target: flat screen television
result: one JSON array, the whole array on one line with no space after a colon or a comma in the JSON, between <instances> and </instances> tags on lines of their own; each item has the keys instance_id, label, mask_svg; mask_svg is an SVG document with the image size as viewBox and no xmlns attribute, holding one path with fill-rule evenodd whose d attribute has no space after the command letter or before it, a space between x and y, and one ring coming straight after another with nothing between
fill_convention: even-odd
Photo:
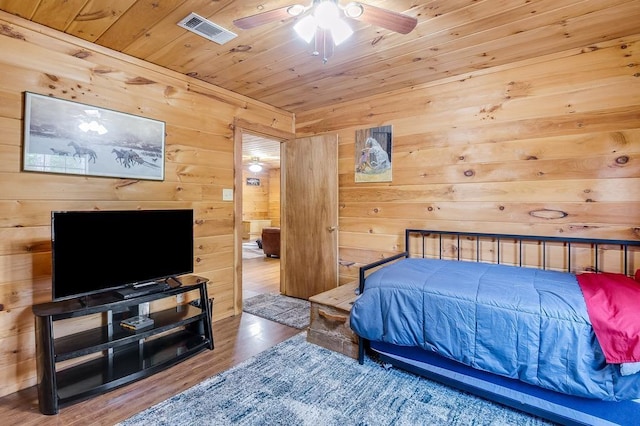
<instances>
[{"instance_id":1,"label":"flat screen television","mask_svg":"<svg viewBox=\"0 0 640 426\"><path fill-rule=\"evenodd\" d=\"M156 281L193 272L193 210L186 209L170 210L90 211L54 211L51 215L52 249L52 291L53 301L89 295L143 283Z\"/></svg>"}]
</instances>

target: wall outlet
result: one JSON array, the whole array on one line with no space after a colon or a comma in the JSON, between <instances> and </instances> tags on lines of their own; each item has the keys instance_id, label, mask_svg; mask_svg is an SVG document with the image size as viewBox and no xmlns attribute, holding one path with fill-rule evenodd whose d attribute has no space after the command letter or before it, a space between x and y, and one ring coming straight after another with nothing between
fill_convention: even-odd
<instances>
[{"instance_id":1,"label":"wall outlet","mask_svg":"<svg viewBox=\"0 0 640 426\"><path fill-rule=\"evenodd\" d=\"M223 189L222 194L222 200L225 201L233 201L233 189Z\"/></svg>"}]
</instances>

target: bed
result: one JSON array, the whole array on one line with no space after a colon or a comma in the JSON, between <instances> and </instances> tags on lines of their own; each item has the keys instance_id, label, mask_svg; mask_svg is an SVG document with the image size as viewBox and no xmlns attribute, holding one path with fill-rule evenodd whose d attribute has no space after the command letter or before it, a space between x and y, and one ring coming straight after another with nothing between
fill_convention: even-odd
<instances>
[{"instance_id":1,"label":"bed","mask_svg":"<svg viewBox=\"0 0 640 426\"><path fill-rule=\"evenodd\" d=\"M637 424L640 414L640 317L636 302L640 301L640 284L632 276L640 261L640 241L546 237L406 229L405 234L405 251L360 268L360 295L351 309L350 326L359 337L359 361L363 363L365 351L390 364L549 420L564 424ZM624 306L612 305L611 299L622 299ZM627 327L619 333L618 327Z\"/></svg>"}]
</instances>

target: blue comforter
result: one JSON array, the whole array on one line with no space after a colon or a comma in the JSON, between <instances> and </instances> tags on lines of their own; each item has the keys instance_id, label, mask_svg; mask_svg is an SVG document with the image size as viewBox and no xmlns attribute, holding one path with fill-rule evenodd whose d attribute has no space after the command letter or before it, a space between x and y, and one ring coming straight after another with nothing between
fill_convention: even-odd
<instances>
[{"instance_id":1,"label":"blue comforter","mask_svg":"<svg viewBox=\"0 0 640 426\"><path fill-rule=\"evenodd\" d=\"M483 263L428 259L404 259L380 269L367 277L365 291L353 305L350 317L351 327L358 335L367 339L403 346L415 346L435 352L473 367L564 393L606 400L620 400L640 398L640 375L621 376L619 365L607 364L590 323L584 299L574 274Z\"/></svg>"}]
</instances>

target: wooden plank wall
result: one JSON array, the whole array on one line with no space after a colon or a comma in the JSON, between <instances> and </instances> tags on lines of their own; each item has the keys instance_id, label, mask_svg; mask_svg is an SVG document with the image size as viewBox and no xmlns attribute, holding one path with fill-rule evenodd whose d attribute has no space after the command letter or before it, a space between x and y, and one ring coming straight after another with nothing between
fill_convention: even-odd
<instances>
[{"instance_id":1,"label":"wooden plank wall","mask_svg":"<svg viewBox=\"0 0 640 426\"><path fill-rule=\"evenodd\" d=\"M268 209L269 211L268 216L271 220L274 227L280 227L281 221L281 169L269 169L269 192Z\"/></svg>"},{"instance_id":2,"label":"wooden plank wall","mask_svg":"<svg viewBox=\"0 0 640 426\"><path fill-rule=\"evenodd\" d=\"M270 219L272 226L280 227L280 168L264 170L258 173L243 171L243 205L242 214L243 220ZM249 177L256 177L260 179L260 186L254 186L246 185L246 179Z\"/></svg>"},{"instance_id":3,"label":"wooden plank wall","mask_svg":"<svg viewBox=\"0 0 640 426\"><path fill-rule=\"evenodd\" d=\"M195 273L210 278L209 295L215 298L214 320L234 315L234 231L233 202L222 201L222 188L233 188L234 180L233 118L288 132L293 132L293 118L291 114L187 77L108 50L6 14L0 13L0 187L0 397L36 383L32 305L51 300L50 210L99 209L193 208L195 212ZM166 121L166 141L165 180L161 182L21 172L23 91L34 92Z\"/></svg>"},{"instance_id":4,"label":"wooden plank wall","mask_svg":"<svg viewBox=\"0 0 640 426\"><path fill-rule=\"evenodd\" d=\"M334 131L339 134L340 212L339 254L341 261L340 279L342 283L356 278L358 266L404 249L403 230L408 227L448 230L629 239L640 240L640 34L626 38L572 50L549 56L485 70L408 89L297 114L296 129L298 137ZM354 183L355 150L355 129L393 125L392 183Z\"/></svg>"},{"instance_id":5,"label":"wooden plank wall","mask_svg":"<svg viewBox=\"0 0 640 426\"><path fill-rule=\"evenodd\" d=\"M242 203L242 220L260 220L269 219L269 202L270 180L269 170L264 169L260 172L254 173L243 169L243 176L242 180L243 184ZM260 185L256 186L246 184L247 178L256 178L260 179Z\"/></svg>"}]
</instances>

